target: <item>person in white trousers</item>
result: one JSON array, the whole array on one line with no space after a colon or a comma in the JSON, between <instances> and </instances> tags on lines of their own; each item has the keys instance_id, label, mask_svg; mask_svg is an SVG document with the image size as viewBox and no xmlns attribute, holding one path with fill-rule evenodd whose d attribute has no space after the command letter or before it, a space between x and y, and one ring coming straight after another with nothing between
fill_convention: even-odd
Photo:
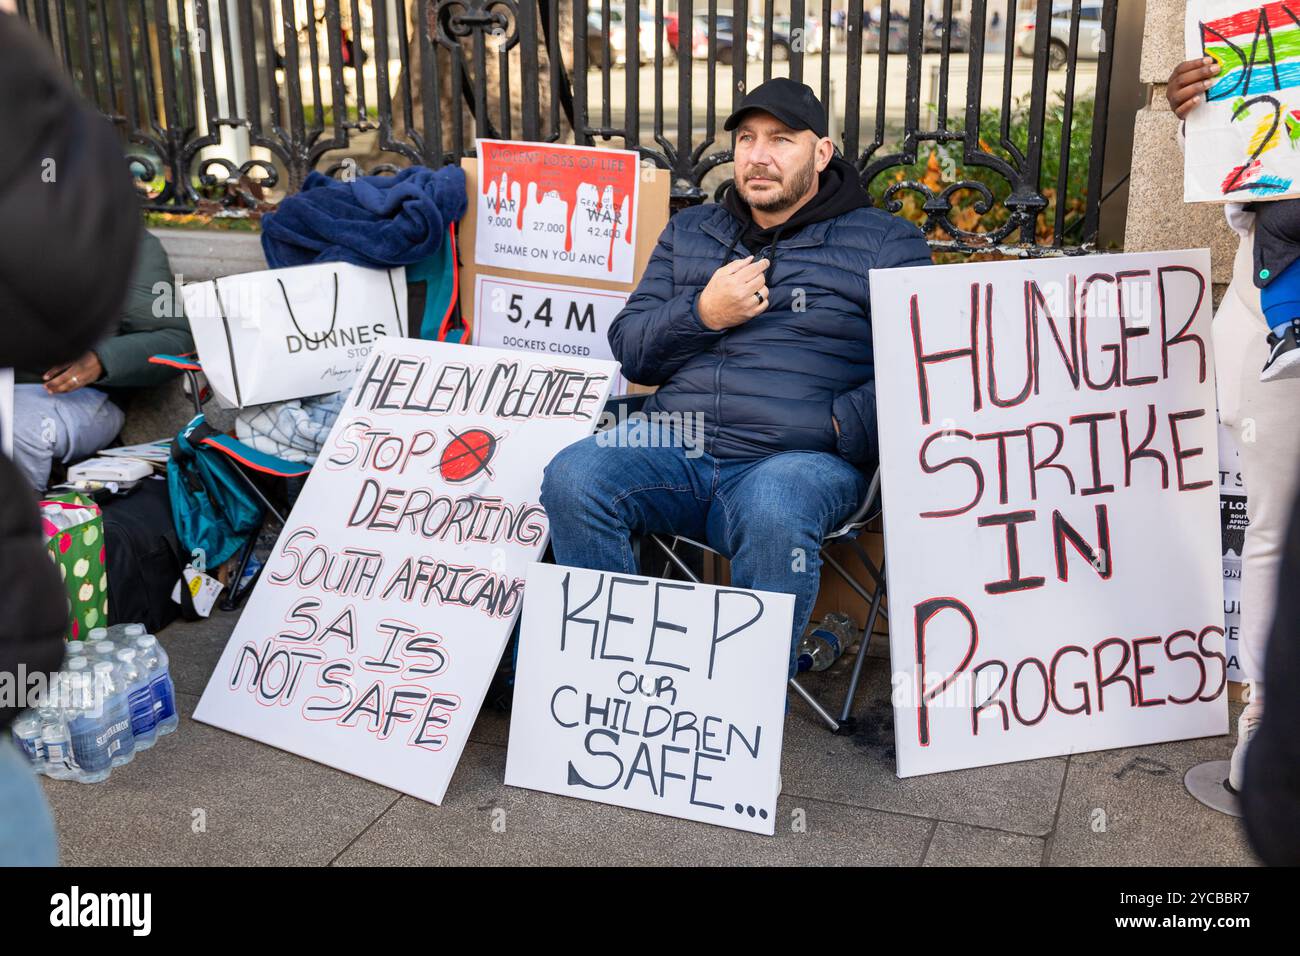
<instances>
[{"instance_id":1,"label":"person in white trousers","mask_svg":"<svg viewBox=\"0 0 1300 956\"><path fill-rule=\"evenodd\" d=\"M1212 326L1220 419L1236 438L1246 490L1248 522L1242 558L1242 589L1239 643L1241 669L1250 680L1250 699L1238 720L1238 738L1230 762L1229 785L1236 791L1241 789L1246 751L1265 707L1263 660L1275 606L1280 564L1291 510L1300 480L1300 429L1296 425L1300 407L1300 378L1283 378L1265 382L1259 377L1269 356L1268 329L1254 277L1255 214L1239 203L1225 206L1228 223L1240 237L1232 279L1215 314ZM1173 70L1166 91L1172 109L1182 120L1203 98L1204 91L1212 86L1219 68L1208 58L1185 61Z\"/></svg>"}]
</instances>

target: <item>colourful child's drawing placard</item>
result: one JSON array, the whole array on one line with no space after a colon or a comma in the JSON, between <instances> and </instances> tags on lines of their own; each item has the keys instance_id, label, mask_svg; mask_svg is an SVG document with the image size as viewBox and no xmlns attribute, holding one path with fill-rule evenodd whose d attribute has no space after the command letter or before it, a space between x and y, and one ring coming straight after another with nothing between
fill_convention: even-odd
<instances>
[{"instance_id":1,"label":"colourful child's drawing placard","mask_svg":"<svg viewBox=\"0 0 1300 956\"><path fill-rule=\"evenodd\" d=\"M535 563L529 567L506 766L506 784L771 835L775 831L793 597L789 595Z\"/></svg>"},{"instance_id":2,"label":"colourful child's drawing placard","mask_svg":"<svg viewBox=\"0 0 1300 956\"><path fill-rule=\"evenodd\" d=\"M478 168L476 196L475 265L545 273L568 278L632 282L636 254L637 204L641 170L637 152L528 142L477 140Z\"/></svg>"},{"instance_id":3,"label":"colourful child's drawing placard","mask_svg":"<svg viewBox=\"0 0 1300 956\"><path fill-rule=\"evenodd\" d=\"M1247 202L1300 196L1300 0L1251 0L1187 0L1185 28L1187 58L1213 57L1221 69L1203 95L1204 99L1186 117L1184 201Z\"/></svg>"},{"instance_id":4,"label":"colourful child's drawing placard","mask_svg":"<svg viewBox=\"0 0 1300 956\"><path fill-rule=\"evenodd\" d=\"M871 273L898 772L905 776L1086 751L1221 734L1228 730L1216 417L1208 252L1195 250L878 270Z\"/></svg>"},{"instance_id":5,"label":"colourful child's drawing placard","mask_svg":"<svg viewBox=\"0 0 1300 956\"><path fill-rule=\"evenodd\" d=\"M591 433L601 413L615 368L614 363L406 339L377 346L351 392L195 711L194 718L363 777L431 802L440 804L522 603L526 569L544 550L550 527L538 499L544 467L559 450Z\"/></svg>"}]
</instances>

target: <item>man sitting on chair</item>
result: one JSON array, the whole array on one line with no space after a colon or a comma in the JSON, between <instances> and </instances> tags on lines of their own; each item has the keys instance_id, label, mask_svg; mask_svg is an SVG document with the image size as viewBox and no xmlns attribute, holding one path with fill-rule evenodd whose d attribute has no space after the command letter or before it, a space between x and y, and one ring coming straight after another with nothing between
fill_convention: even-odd
<instances>
[{"instance_id":1,"label":"man sitting on chair","mask_svg":"<svg viewBox=\"0 0 1300 956\"><path fill-rule=\"evenodd\" d=\"M628 380L659 387L644 407L646 418L572 444L546 468L541 500L548 513L556 561L565 565L636 574L633 534L678 534L706 544L731 559L731 581L735 586L794 594L796 601L789 673L796 673L794 649L809 619L818 590L821 541L853 514L866 492L877 457L869 269L930 264L929 247L916 226L872 207L852 164L835 154L824 111L810 87L779 77L754 88L724 125L734 131L735 181L721 203L684 209L669 220L636 290L609 329L610 342Z\"/></svg>"}]
</instances>

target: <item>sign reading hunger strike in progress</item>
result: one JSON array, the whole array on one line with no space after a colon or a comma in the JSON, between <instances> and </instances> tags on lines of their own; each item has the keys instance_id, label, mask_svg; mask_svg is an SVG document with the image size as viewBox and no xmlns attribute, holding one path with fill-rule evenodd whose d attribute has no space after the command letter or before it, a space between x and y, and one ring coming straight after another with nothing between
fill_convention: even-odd
<instances>
[{"instance_id":1,"label":"sign reading hunger strike in progress","mask_svg":"<svg viewBox=\"0 0 1300 956\"><path fill-rule=\"evenodd\" d=\"M491 266L559 275L574 279L593 279L624 283L632 282L636 249L637 207L640 171L638 154L633 151L481 139L477 141L478 162L475 266Z\"/></svg>"},{"instance_id":2,"label":"sign reading hunger strike in progress","mask_svg":"<svg viewBox=\"0 0 1300 956\"><path fill-rule=\"evenodd\" d=\"M1209 253L1200 250L872 271L871 275L890 604L896 740L899 776L1224 733L1227 728L1214 376L1210 347Z\"/></svg>"},{"instance_id":3,"label":"sign reading hunger strike in progress","mask_svg":"<svg viewBox=\"0 0 1300 956\"><path fill-rule=\"evenodd\" d=\"M615 368L608 362L537 357L517 352L404 339L379 347L358 377L194 714L197 719L347 771L436 804L441 801L522 603L526 567L544 550L549 527L538 497L544 467L558 451L594 430Z\"/></svg>"},{"instance_id":4,"label":"sign reading hunger strike in progress","mask_svg":"<svg viewBox=\"0 0 1300 956\"><path fill-rule=\"evenodd\" d=\"M540 564L529 567L505 776L508 784L766 834L774 834L794 597L788 595Z\"/></svg>"}]
</instances>

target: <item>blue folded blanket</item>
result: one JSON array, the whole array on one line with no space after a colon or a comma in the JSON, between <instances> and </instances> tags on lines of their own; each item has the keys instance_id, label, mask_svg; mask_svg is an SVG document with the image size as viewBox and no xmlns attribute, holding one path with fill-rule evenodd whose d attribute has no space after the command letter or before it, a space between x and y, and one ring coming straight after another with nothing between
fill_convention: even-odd
<instances>
[{"instance_id":1,"label":"blue folded blanket","mask_svg":"<svg viewBox=\"0 0 1300 956\"><path fill-rule=\"evenodd\" d=\"M269 267L276 268L339 260L366 267L386 268L411 264L427 258L440 248L451 222L459 222L467 209L466 180L462 169L455 164L434 170L423 166L409 167L392 176L362 176L351 182L336 180L314 171L308 175L299 193L285 198L277 210L262 219L262 244Z\"/></svg>"}]
</instances>

